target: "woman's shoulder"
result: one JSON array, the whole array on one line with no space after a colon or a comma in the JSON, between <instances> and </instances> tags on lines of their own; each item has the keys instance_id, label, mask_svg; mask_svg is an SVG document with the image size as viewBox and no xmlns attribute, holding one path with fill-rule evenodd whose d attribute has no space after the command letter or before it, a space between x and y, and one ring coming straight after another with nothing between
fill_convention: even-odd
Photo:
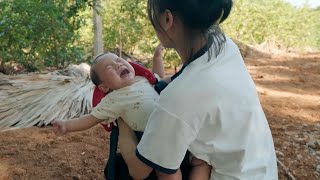
<instances>
[{"instance_id":1,"label":"woman's shoulder","mask_svg":"<svg viewBox=\"0 0 320 180\"><path fill-rule=\"evenodd\" d=\"M239 47L237 45L231 38L227 37L226 36L226 41L225 46L228 52L229 51L233 51L239 53L240 53Z\"/></svg>"},{"instance_id":2,"label":"woman's shoulder","mask_svg":"<svg viewBox=\"0 0 320 180\"><path fill-rule=\"evenodd\" d=\"M175 109L179 106L181 107L186 105L190 103L189 101L192 94L190 90L190 87L193 85L190 83L186 82L186 78L181 81L179 79L175 79L174 81L168 84L166 88L162 91L161 91L160 95L159 104L170 109Z\"/></svg>"}]
</instances>

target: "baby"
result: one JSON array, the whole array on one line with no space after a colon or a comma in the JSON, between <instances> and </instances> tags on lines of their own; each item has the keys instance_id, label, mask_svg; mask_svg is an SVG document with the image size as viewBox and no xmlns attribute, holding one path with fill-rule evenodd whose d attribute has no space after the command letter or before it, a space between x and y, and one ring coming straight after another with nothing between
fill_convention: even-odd
<instances>
[{"instance_id":1,"label":"baby","mask_svg":"<svg viewBox=\"0 0 320 180\"><path fill-rule=\"evenodd\" d=\"M54 130L55 134L62 135L68 132L81 131L90 128L99 123L103 122L108 123L115 122L116 119L121 118L132 130L136 131L143 132L150 116L153 111L158 100L159 96L147 79L139 76L135 76L135 72L130 63L123 59L112 53L105 53L107 54L102 54L95 58L92 65L90 74L92 82L102 91L109 94L105 96L97 106L93 108L90 114L77 118L65 121L57 120L53 122ZM212 167L206 164L206 163L193 157L190 165L194 166L190 175L190 179L198 179L204 176L206 180ZM160 53L155 53L154 62L159 64L155 66L160 66L160 69L163 68L162 63L161 53L163 49L158 47L155 52L160 51ZM159 73L163 74L162 70L158 70ZM157 68L153 70L157 72Z\"/></svg>"},{"instance_id":2,"label":"baby","mask_svg":"<svg viewBox=\"0 0 320 180\"><path fill-rule=\"evenodd\" d=\"M53 124L55 133L61 135L65 134L66 132L81 131L89 128L99 123L104 122L109 123L114 122L117 118L122 118L125 123L134 131L144 131L148 119L154 108L159 96L147 79L139 76L135 76L135 72L132 66L125 60L112 53L107 53L99 56L94 60L90 72L92 81L100 90L106 93L111 92L106 96L105 96L97 106L93 108L90 114L77 118L65 121L54 121Z\"/></svg>"}]
</instances>

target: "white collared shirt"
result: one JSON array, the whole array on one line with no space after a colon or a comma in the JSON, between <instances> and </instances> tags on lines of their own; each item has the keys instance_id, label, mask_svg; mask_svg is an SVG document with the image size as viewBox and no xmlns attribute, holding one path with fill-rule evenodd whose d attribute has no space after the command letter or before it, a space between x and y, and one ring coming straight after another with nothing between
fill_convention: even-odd
<instances>
[{"instance_id":1,"label":"white collared shirt","mask_svg":"<svg viewBox=\"0 0 320 180\"><path fill-rule=\"evenodd\" d=\"M254 83L248 72L238 49L231 39L227 38L224 48L217 58L213 56L208 62L208 53L206 53L188 65L180 75L161 92L159 102L149 120L143 136L137 148L137 157L150 166L163 172L172 173L179 168L187 149L196 157L205 161L214 167L211 173L211 179L219 180L248 179L256 180L260 179L267 180L273 180L278 179L276 158L272 135L258 97Z\"/></svg>"}]
</instances>

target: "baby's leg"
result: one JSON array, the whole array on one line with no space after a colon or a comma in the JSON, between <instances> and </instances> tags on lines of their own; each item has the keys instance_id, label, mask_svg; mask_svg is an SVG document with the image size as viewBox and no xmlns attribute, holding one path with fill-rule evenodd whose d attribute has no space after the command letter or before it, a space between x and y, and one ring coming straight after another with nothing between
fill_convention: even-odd
<instances>
[{"instance_id":1,"label":"baby's leg","mask_svg":"<svg viewBox=\"0 0 320 180\"><path fill-rule=\"evenodd\" d=\"M192 157L191 163L192 167L189 180L208 180L210 179L210 175L212 167L213 166L208 165L205 161L198 159L193 156Z\"/></svg>"},{"instance_id":2,"label":"baby's leg","mask_svg":"<svg viewBox=\"0 0 320 180\"><path fill-rule=\"evenodd\" d=\"M182 180L182 175L180 169L178 169L178 171L174 174L169 174L171 175L163 173L158 171L156 171L156 173L158 180Z\"/></svg>"}]
</instances>

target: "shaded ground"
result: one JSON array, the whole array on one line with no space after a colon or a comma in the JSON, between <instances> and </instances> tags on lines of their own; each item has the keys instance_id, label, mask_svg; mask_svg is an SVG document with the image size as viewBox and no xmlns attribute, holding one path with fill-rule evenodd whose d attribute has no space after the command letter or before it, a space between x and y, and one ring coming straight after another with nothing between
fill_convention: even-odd
<instances>
[{"instance_id":1,"label":"shaded ground","mask_svg":"<svg viewBox=\"0 0 320 180\"><path fill-rule=\"evenodd\" d=\"M251 74L257 85L257 89L264 109L271 127L279 161L286 167L287 173L279 163L279 173L280 179L288 179L288 173L297 179L306 180L315 180L320 179L320 54L309 54L298 57L282 58L246 58L246 64ZM74 133L61 137L54 136L50 128L31 128L0 133L0 179L30 179L34 180L43 179L103 179L103 170L107 157L108 137L105 131L99 125L87 131L78 133Z\"/></svg>"}]
</instances>

